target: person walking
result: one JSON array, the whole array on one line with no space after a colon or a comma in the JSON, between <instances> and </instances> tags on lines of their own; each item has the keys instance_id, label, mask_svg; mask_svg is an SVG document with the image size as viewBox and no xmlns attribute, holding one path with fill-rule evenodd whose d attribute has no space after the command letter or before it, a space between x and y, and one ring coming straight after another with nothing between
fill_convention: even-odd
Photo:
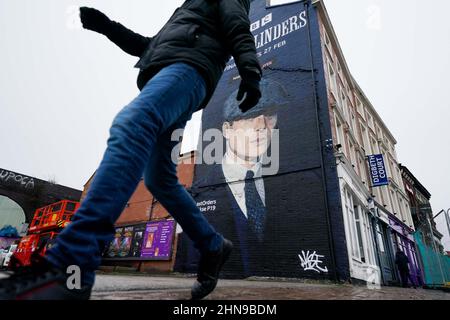
<instances>
[{"instance_id":1,"label":"person walking","mask_svg":"<svg viewBox=\"0 0 450 320\"><path fill-rule=\"evenodd\" d=\"M72 222L58 237L55 244L42 259L35 259L31 267L21 268L6 279L0 281L0 299L89 299L95 278L95 271L101 263L101 252L113 238L114 224L143 176L148 189L168 211L193 241L200 254L197 278L191 290L192 299L202 299L215 289L220 271L234 246L212 227L197 207L192 197L178 181L176 173L176 165L171 158L171 151L177 142L171 141L172 131L184 127L194 112L206 107L230 58L234 57L241 79L239 92L236 98L240 103L240 112L245 113L257 104L261 96L259 85L262 75L249 20L250 0L187 0L175 12L158 34L151 38L137 34L93 8L80 7L80 16L84 28L104 35L127 53L140 58L135 67L140 68L137 83L141 93L119 112L112 124L106 150L87 194ZM80 284L75 280L76 270L80 271Z\"/></svg>"},{"instance_id":2,"label":"person walking","mask_svg":"<svg viewBox=\"0 0 450 320\"><path fill-rule=\"evenodd\" d=\"M416 288L415 284L412 278L411 277L409 269L409 260L405 253L399 248L398 248L396 253L395 262L399 271L402 284L402 287L406 288L409 287L408 283L408 279L410 280L414 288Z\"/></svg>"}]
</instances>

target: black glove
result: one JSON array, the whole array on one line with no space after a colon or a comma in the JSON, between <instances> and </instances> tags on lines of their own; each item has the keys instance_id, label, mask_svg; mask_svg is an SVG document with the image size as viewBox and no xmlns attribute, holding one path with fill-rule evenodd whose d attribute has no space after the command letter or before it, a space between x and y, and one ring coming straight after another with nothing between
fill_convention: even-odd
<instances>
[{"instance_id":1,"label":"black glove","mask_svg":"<svg viewBox=\"0 0 450 320\"><path fill-rule=\"evenodd\" d=\"M108 29L112 21L104 14L100 11L96 9L87 7L80 7L80 17L83 27L86 29L101 33L105 33Z\"/></svg>"},{"instance_id":2,"label":"black glove","mask_svg":"<svg viewBox=\"0 0 450 320\"><path fill-rule=\"evenodd\" d=\"M244 94L246 94L244 101L240 103L239 108L244 113L252 108L257 105L261 97L261 94L259 84L260 80L252 79L243 79L240 85L237 97L237 101L241 101L244 97Z\"/></svg>"}]
</instances>

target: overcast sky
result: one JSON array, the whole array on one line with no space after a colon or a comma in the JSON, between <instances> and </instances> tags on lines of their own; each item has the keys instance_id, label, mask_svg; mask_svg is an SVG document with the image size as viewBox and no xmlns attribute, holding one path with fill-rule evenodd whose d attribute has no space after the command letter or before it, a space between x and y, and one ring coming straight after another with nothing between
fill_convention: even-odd
<instances>
[{"instance_id":1,"label":"overcast sky","mask_svg":"<svg viewBox=\"0 0 450 320\"><path fill-rule=\"evenodd\" d=\"M103 36L80 29L77 8L81 5L94 6L134 30L145 35L154 35L183 1L119 0L0 0L0 161L0 167L43 179L55 179L57 183L80 189L95 170L105 149L108 130L115 114L139 93L135 83L137 70L132 68L137 59L123 53ZM450 54L450 28L447 15L450 10L450 2L446 0L421 1L414 0L324 0L349 66L352 73L398 141L397 150L400 162L408 167L432 194L432 204L434 212L450 207L450 154L449 133L450 103L449 94Z\"/></svg>"}]
</instances>

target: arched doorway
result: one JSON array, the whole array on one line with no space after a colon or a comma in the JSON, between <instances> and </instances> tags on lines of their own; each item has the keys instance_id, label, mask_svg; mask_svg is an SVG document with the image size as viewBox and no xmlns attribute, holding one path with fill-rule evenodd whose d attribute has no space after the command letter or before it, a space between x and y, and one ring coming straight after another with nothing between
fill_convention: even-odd
<instances>
[{"instance_id":1,"label":"arched doorway","mask_svg":"<svg viewBox=\"0 0 450 320\"><path fill-rule=\"evenodd\" d=\"M20 233L20 229L22 224L26 222L26 218L25 213L21 206L11 199L5 196L0 195L0 229L7 225L10 225L16 228Z\"/></svg>"}]
</instances>

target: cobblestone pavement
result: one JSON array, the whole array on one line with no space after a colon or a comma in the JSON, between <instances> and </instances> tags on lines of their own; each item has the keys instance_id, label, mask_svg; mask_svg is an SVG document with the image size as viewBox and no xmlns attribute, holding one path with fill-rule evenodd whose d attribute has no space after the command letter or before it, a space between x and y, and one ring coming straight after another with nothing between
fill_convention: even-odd
<instances>
[{"instance_id":1,"label":"cobblestone pavement","mask_svg":"<svg viewBox=\"0 0 450 320\"><path fill-rule=\"evenodd\" d=\"M450 294L439 290L411 289L406 289L394 287L384 287L372 290L365 286L347 285L340 285L329 283L317 283L304 281L286 280L268 280L257 279L253 280L221 280L216 289L206 300L316 300L394 300L398 299L407 300L450 300ZM160 276L112 275L99 274L92 295L92 300L185 300L190 298L190 287L195 279L182 276Z\"/></svg>"}]
</instances>

